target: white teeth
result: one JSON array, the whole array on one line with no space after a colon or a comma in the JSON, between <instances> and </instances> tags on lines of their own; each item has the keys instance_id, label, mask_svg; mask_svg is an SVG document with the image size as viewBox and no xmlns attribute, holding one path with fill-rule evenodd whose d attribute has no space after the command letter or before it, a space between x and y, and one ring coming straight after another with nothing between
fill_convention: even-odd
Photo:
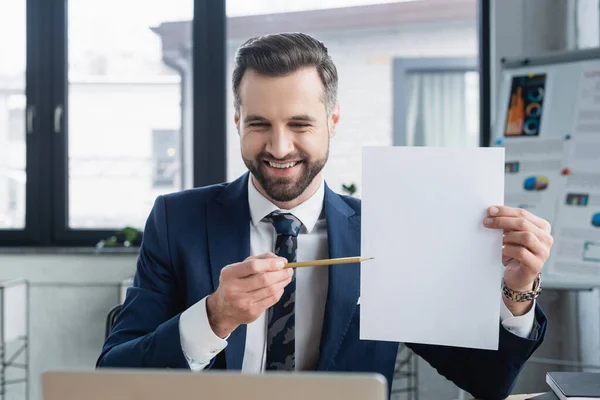
<instances>
[{"instance_id":1,"label":"white teeth","mask_svg":"<svg viewBox=\"0 0 600 400\"><path fill-rule=\"evenodd\" d=\"M294 162L283 164L277 164L269 161L269 165L272 167L281 169L290 168L296 165L297 163L298 162Z\"/></svg>"}]
</instances>

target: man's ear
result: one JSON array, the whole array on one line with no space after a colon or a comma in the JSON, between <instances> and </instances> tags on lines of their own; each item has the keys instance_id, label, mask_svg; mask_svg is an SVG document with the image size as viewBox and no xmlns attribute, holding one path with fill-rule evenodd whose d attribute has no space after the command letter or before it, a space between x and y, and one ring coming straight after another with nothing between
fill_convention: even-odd
<instances>
[{"instance_id":1,"label":"man's ear","mask_svg":"<svg viewBox=\"0 0 600 400\"><path fill-rule=\"evenodd\" d=\"M339 102L336 102L332 112L329 117L330 121L329 126L330 126L329 133L329 137L332 138L335 136L340 117L340 107Z\"/></svg>"}]
</instances>

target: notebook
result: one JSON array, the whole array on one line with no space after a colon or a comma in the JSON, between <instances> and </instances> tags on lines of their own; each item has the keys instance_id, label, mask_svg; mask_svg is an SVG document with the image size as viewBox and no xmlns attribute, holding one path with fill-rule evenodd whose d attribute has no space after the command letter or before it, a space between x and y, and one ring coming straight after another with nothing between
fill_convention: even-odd
<instances>
[{"instance_id":1,"label":"notebook","mask_svg":"<svg viewBox=\"0 0 600 400\"><path fill-rule=\"evenodd\" d=\"M582 372L549 372L546 376L546 382L560 400L600 400L600 373Z\"/></svg>"}]
</instances>

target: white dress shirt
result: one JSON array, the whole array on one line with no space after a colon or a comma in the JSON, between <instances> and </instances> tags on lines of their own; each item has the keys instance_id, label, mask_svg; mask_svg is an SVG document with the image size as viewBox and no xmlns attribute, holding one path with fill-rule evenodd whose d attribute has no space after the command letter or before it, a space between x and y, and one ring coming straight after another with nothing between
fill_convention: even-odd
<instances>
[{"instance_id":1,"label":"white dress shirt","mask_svg":"<svg viewBox=\"0 0 600 400\"><path fill-rule=\"evenodd\" d=\"M300 268L295 270L296 278L296 336L295 345L297 370L314 370L319 359L319 348L328 288L328 266L320 268ZM179 324L182 349L192 371L202 371L215 356L227 347L227 338L222 339L215 335L208 321L206 306L206 297L182 313ZM293 214L303 223L298 239L297 260L301 261L328 258L329 254L328 249L326 220L321 218L324 196L324 185L322 180L321 185L312 197L291 210L282 210ZM248 199L251 218L250 225L251 255L259 255L273 250L276 237L276 232L272 224L261 220L266 216L279 208L259 193L252 183L252 179L248 179ZM266 313L263 313L257 320L247 325L246 341L242 369L242 373L259 373L265 371L267 326ZM534 306L526 315L515 317L501 300L500 320L503 326L512 333L524 338L530 336L534 323Z\"/></svg>"}]
</instances>

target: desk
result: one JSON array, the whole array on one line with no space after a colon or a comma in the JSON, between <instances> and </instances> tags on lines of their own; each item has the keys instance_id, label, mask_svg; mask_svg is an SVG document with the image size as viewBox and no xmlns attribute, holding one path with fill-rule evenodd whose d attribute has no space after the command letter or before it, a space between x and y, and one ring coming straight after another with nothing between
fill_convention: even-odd
<instances>
[{"instance_id":1,"label":"desk","mask_svg":"<svg viewBox=\"0 0 600 400\"><path fill-rule=\"evenodd\" d=\"M514 395L510 396L505 400L526 400L530 398L538 395L542 393L537 393L539 394L534 394L518 395ZM472 398L468 400L478 400Z\"/></svg>"}]
</instances>

